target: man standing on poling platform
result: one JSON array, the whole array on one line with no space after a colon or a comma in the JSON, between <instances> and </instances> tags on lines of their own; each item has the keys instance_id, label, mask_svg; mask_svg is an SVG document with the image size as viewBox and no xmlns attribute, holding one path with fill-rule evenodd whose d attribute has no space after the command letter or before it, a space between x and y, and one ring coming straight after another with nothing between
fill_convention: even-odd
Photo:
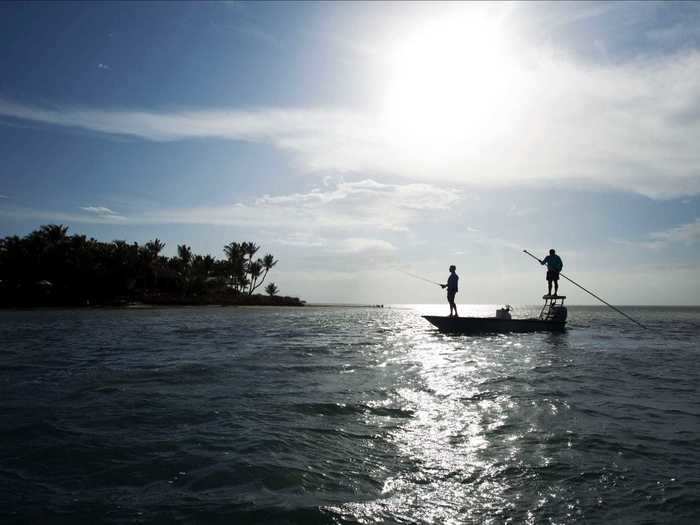
<instances>
[{"instance_id":1,"label":"man standing on poling platform","mask_svg":"<svg viewBox=\"0 0 700 525\"><path fill-rule=\"evenodd\" d=\"M447 284L443 284L439 285L444 289L447 288L447 299L450 306L450 317L452 317L454 312L454 317L458 317L457 308L455 302L454 303L455 296L458 291L458 281L459 277L456 273L456 268L453 264L449 267L450 275L447 280Z\"/></svg>"},{"instance_id":2,"label":"man standing on poling platform","mask_svg":"<svg viewBox=\"0 0 700 525\"><path fill-rule=\"evenodd\" d=\"M539 260L542 265L547 265L547 270L546 279L548 283L548 295L552 296L552 283L554 283L554 296L558 296L558 286L559 274L563 268L563 263L561 258L556 254L554 249L549 249L549 255L544 258L544 260Z\"/></svg>"}]
</instances>

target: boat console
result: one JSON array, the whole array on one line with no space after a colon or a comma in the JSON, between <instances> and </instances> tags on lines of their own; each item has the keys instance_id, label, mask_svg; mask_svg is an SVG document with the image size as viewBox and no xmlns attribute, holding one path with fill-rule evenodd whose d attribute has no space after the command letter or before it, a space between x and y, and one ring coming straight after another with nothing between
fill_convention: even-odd
<instances>
[{"instance_id":1,"label":"boat console","mask_svg":"<svg viewBox=\"0 0 700 525\"><path fill-rule=\"evenodd\" d=\"M512 308L510 305L505 305L504 307L497 310L496 313L496 317L497 319L508 320L512 319L510 312Z\"/></svg>"}]
</instances>

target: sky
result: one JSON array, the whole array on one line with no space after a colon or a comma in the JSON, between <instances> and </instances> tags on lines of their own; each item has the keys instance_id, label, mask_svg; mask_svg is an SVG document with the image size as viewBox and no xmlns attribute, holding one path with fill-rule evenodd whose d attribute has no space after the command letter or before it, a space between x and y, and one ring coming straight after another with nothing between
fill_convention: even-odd
<instances>
[{"instance_id":1,"label":"sky","mask_svg":"<svg viewBox=\"0 0 700 525\"><path fill-rule=\"evenodd\" d=\"M405 272L444 282L453 263L460 277L459 303L534 304L546 290L545 271L521 250L526 249L542 257L553 247L563 257L565 274L615 304L700 305L700 4L679 2L391 3L233 2L113 3L3 2L0 11L0 236L24 235L44 224L56 223L100 240L165 241L165 254L174 255L180 243L221 258L228 242L252 240L280 260L270 276L282 293L314 302L361 303L438 303L444 291ZM564 281L560 287L572 304L593 304L597 301Z\"/></svg>"}]
</instances>

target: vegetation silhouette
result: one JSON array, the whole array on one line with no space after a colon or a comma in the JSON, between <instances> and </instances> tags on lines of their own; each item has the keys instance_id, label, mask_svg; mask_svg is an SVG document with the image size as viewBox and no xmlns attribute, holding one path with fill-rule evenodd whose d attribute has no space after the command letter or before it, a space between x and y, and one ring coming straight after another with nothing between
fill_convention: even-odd
<instances>
[{"instance_id":1,"label":"vegetation silhouette","mask_svg":"<svg viewBox=\"0 0 700 525\"><path fill-rule=\"evenodd\" d=\"M266 293L270 296L276 296L278 292L278 289L275 283L270 283L265 289Z\"/></svg>"},{"instance_id":2,"label":"vegetation silhouette","mask_svg":"<svg viewBox=\"0 0 700 525\"><path fill-rule=\"evenodd\" d=\"M120 240L102 242L84 235L69 235L65 225L45 225L23 237L11 236L0 239L0 307L123 305L130 303L161 304L209 304L300 305L305 304L297 298L277 296L279 289L272 283L266 288L267 296L253 294L264 282L269 272L278 262L271 253L256 259L260 247L253 242L232 242L224 247L225 259L216 259L209 255L194 254L190 246L178 244L176 257L167 257L160 254L166 245L156 238L141 245Z\"/></svg>"}]
</instances>

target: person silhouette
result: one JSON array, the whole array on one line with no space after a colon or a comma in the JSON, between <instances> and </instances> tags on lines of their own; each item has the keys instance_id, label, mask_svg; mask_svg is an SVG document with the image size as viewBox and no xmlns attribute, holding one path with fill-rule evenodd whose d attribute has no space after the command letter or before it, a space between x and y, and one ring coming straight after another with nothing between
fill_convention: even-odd
<instances>
[{"instance_id":1,"label":"person silhouette","mask_svg":"<svg viewBox=\"0 0 700 525\"><path fill-rule=\"evenodd\" d=\"M453 317L453 310L454 312L454 317L458 317L457 308L455 302L454 303L455 296L458 291L458 282L459 278L456 272L456 268L454 264L449 267L450 274L446 284L442 284L440 285L443 289L447 288L447 299L450 306L450 313L449 317Z\"/></svg>"},{"instance_id":2,"label":"person silhouette","mask_svg":"<svg viewBox=\"0 0 700 525\"><path fill-rule=\"evenodd\" d=\"M558 288L559 274L563 268L563 263L561 258L556 254L554 249L549 249L549 255L542 260L540 260L541 265L547 265L547 270L546 279L548 283L548 295L552 296L552 283L554 283L554 290L555 288L554 296L558 296Z\"/></svg>"}]
</instances>

